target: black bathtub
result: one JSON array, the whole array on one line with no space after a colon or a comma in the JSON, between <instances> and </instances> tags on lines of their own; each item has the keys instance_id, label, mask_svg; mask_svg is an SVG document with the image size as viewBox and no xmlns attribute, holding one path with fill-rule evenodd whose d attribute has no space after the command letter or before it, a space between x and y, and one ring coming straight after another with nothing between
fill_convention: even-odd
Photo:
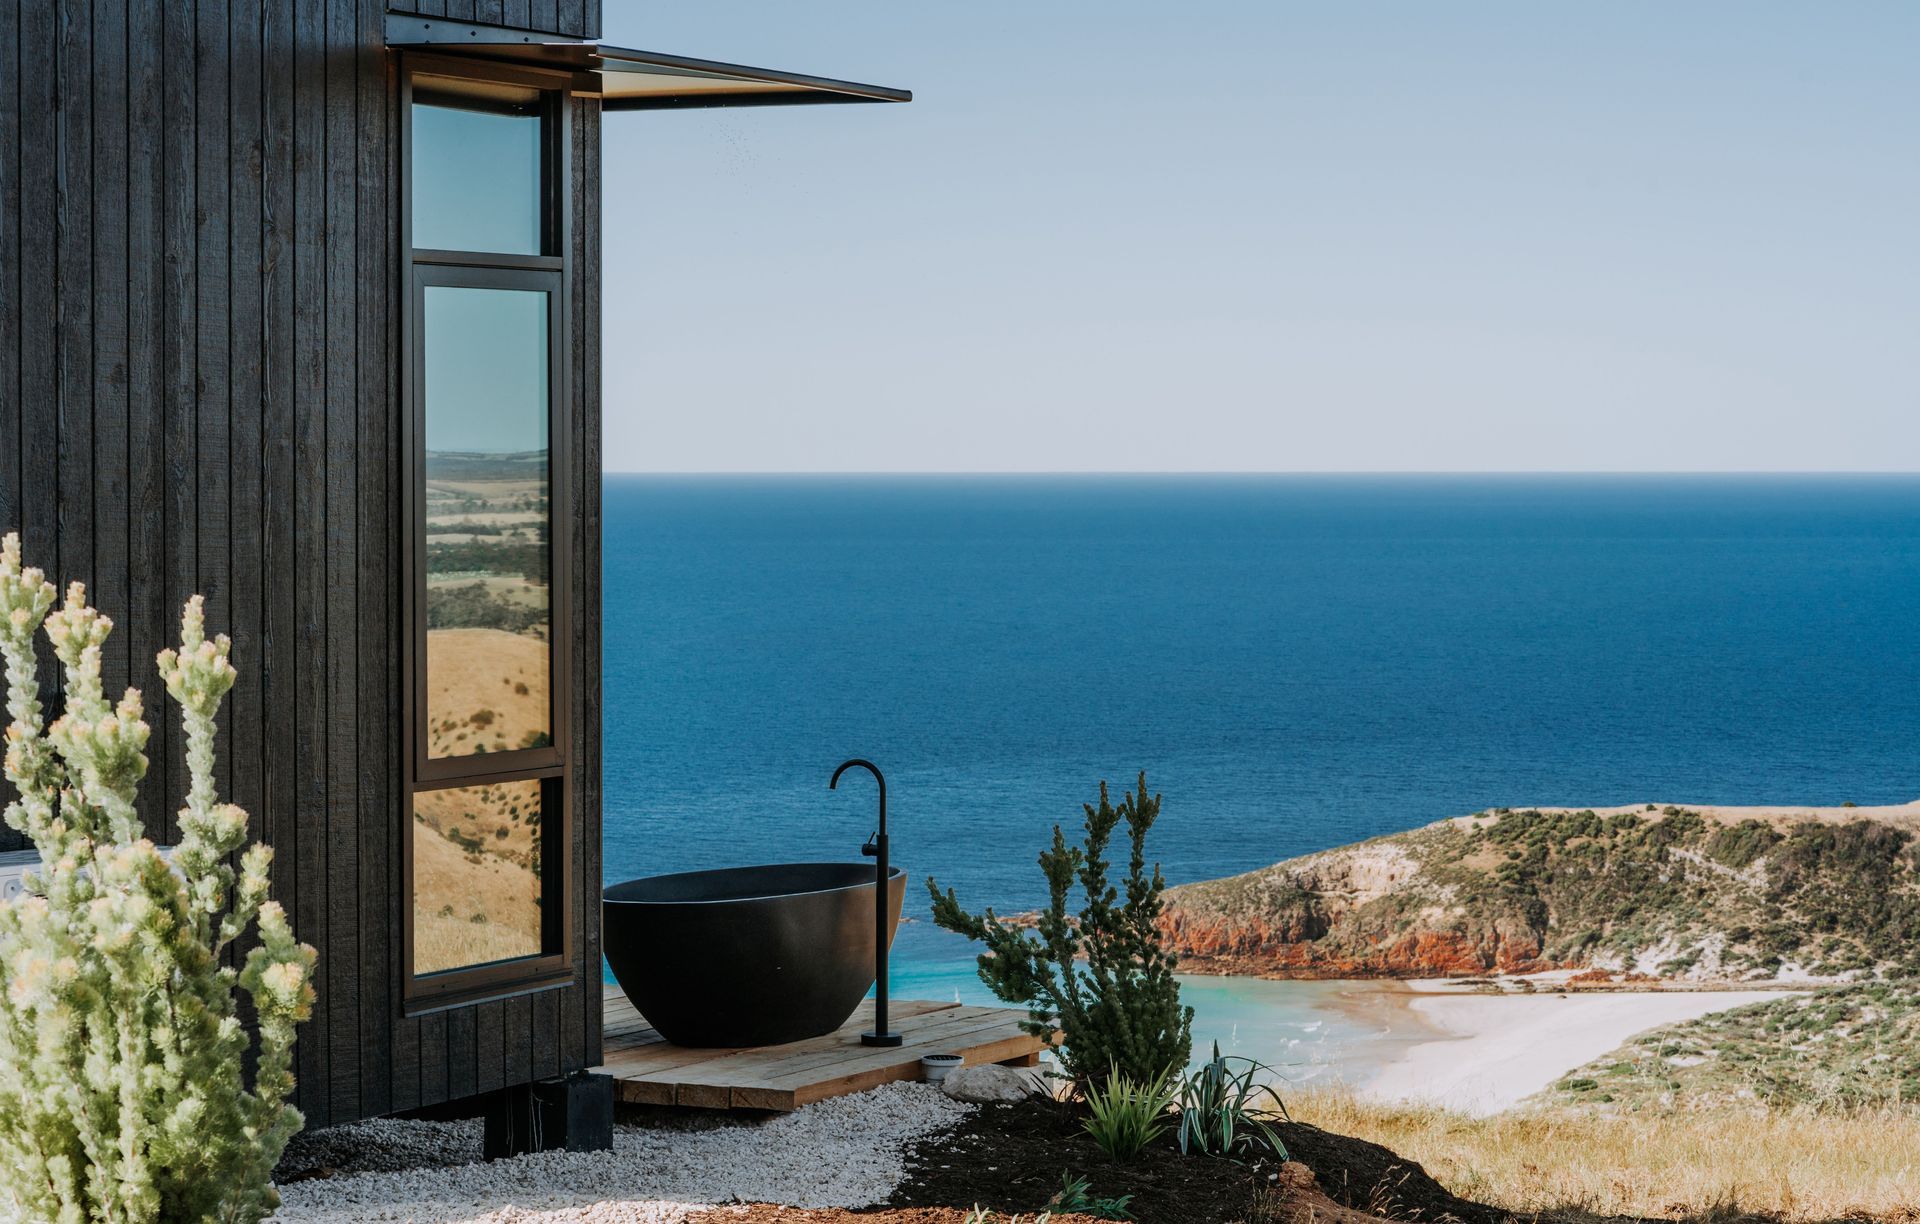
<instances>
[{"instance_id":1,"label":"black bathtub","mask_svg":"<svg viewBox=\"0 0 1920 1224\"><path fill-rule=\"evenodd\" d=\"M625 882L606 889L603 896L604 952L617 981L638 1010L670 1043L696 1047L734 1047L783 1043L832 1032L846 1021L875 982L875 868L870 864L804 863L680 873ZM889 872L889 946L897 927L905 888L906 871L895 866Z\"/></svg>"}]
</instances>

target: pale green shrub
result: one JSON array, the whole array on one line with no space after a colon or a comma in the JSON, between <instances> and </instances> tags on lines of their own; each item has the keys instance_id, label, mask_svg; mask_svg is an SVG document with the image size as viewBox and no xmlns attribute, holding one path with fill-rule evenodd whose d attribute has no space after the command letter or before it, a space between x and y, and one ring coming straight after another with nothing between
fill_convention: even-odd
<instances>
[{"instance_id":1,"label":"pale green shrub","mask_svg":"<svg viewBox=\"0 0 1920 1224\"><path fill-rule=\"evenodd\" d=\"M0 911L0 1213L41 1224L132 1224L261 1220L278 1206L270 1171L302 1119L288 1103L294 1028L312 1013L314 950L295 941L281 906L268 900L270 849L255 843L229 863L246 839L247 813L218 799L213 781L215 714L235 679L226 636L207 641L199 596L184 607L180 649L161 652L157 664L168 693L181 705L190 783L171 866L143 835L133 802L148 765L141 696L132 688L112 707L101 690L101 649L112 628L75 583L58 609L53 585L36 569L22 569L18 536L9 534L0 548L0 643L7 689L6 776L19 793L4 819L33 840L44 865L23 893ZM41 705L33 636L43 626L66 679L64 715L47 726ZM236 988L248 995L259 1033L250 1085L244 1067L251 1041L236 1008ZM257 922L258 938L239 969L223 962L223 950Z\"/></svg>"}]
</instances>

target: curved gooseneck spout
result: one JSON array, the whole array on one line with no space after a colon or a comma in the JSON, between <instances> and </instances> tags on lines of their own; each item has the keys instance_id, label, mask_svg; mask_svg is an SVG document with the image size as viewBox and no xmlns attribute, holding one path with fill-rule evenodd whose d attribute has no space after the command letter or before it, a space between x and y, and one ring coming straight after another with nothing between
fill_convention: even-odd
<instances>
[{"instance_id":1,"label":"curved gooseneck spout","mask_svg":"<svg viewBox=\"0 0 1920 1224\"><path fill-rule=\"evenodd\" d=\"M836 790L840 779L849 769L862 768L874 775L878 788L878 830L862 847L862 854L876 858L875 922L876 956L876 1005L874 1030L862 1033L862 1044L870 1046L900 1046L903 1041L902 1035L888 1031L888 978L889 840L887 830L886 782L879 768L865 759L855 758L843 762L833 773L828 787Z\"/></svg>"}]
</instances>

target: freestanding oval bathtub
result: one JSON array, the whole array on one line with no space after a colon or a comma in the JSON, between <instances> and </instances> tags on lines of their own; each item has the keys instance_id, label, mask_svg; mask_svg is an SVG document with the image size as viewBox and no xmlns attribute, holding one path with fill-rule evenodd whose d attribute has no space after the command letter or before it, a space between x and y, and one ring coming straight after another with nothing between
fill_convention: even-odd
<instances>
[{"instance_id":1,"label":"freestanding oval bathtub","mask_svg":"<svg viewBox=\"0 0 1920 1224\"><path fill-rule=\"evenodd\" d=\"M603 948L616 980L642 1015L668 1042L691 1047L733 1047L778 1044L832 1032L849 1018L875 981L875 870L871 864L801 863L679 873L630 881L607 888L603 895ZM907 873L895 866L889 872L887 939L890 946L900 915Z\"/></svg>"}]
</instances>

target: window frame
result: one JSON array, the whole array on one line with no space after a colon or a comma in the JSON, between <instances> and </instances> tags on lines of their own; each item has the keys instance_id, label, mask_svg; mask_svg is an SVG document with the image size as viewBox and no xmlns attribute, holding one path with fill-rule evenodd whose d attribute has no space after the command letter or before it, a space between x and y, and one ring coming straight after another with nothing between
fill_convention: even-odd
<instances>
[{"instance_id":1,"label":"window frame","mask_svg":"<svg viewBox=\"0 0 1920 1224\"><path fill-rule=\"evenodd\" d=\"M565 661L570 652L570 603L565 597L571 567L565 561L561 527L570 520L571 503L563 458L564 418L560 401L564 369L560 319L564 312L564 291L558 272L416 262L413 269L409 309L417 334L408 351L414 440L407 455L418 496L410 508L409 530L413 535L415 562L408 575L415 607L409 630L416 659L411 671L414 711L410 732L416 782L441 782L478 777L488 779L508 770L563 766L569 757L568 717L572 693ZM546 293L548 344L548 413L549 719L551 744L547 747L434 758L428 748L426 634L425 414L425 349L423 331L426 290L435 287Z\"/></svg>"},{"instance_id":2,"label":"window frame","mask_svg":"<svg viewBox=\"0 0 1920 1224\"><path fill-rule=\"evenodd\" d=\"M574 521L571 479L571 319L572 283L571 112L568 74L409 53L399 64L399 199L401 406L403 513L401 537L403 800L400 806L402 1012L409 1015L566 985L578 980L574 954L573 688L572 684ZM547 747L434 759L427 748L424 290L433 286L546 292L547 297L549 450L549 680L551 744ZM542 782L542 951L536 955L422 974L414 970L415 885L413 856L415 797L424 791L538 779ZM539 89L542 119L542 250L540 255L412 247L414 78L450 78Z\"/></svg>"}]
</instances>

